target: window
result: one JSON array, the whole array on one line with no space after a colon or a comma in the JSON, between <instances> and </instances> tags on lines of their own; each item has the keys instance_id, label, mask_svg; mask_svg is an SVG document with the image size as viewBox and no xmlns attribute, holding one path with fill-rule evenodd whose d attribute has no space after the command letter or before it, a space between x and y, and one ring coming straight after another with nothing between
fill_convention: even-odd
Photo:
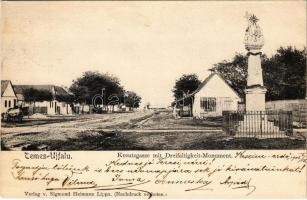
<instances>
[{"instance_id":1,"label":"window","mask_svg":"<svg viewBox=\"0 0 307 200\"><path fill-rule=\"evenodd\" d=\"M212 97L201 97L200 102L200 106L202 110L203 108L203 110L208 112L212 112L216 111L216 98Z\"/></svg>"},{"instance_id":2,"label":"window","mask_svg":"<svg viewBox=\"0 0 307 200\"><path fill-rule=\"evenodd\" d=\"M14 99L14 107L17 105L17 101L18 100Z\"/></svg>"},{"instance_id":3,"label":"window","mask_svg":"<svg viewBox=\"0 0 307 200\"><path fill-rule=\"evenodd\" d=\"M5 100L5 107L7 107L7 100Z\"/></svg>"},{"instance_id":4,"label":"window","mask_svg":"<svg viewBox=\"0 0 307 200\"><path fill-rule=\"evenodd\" d=\"M11 101L9 99L8 103L8 107L11 107Z\"/></svg>"}]
</instances>

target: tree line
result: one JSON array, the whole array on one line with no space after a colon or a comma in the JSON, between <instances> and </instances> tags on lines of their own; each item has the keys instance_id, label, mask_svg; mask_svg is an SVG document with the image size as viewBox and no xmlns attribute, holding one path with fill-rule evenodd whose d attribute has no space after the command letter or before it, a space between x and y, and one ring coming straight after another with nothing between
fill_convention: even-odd
<instances>
[{"instance_id":1,"label":"tree line","mask_svg":"<svg viewBox=\"0 0 307 200\"><path fill-rule=\"evenodd\" d=\"M93 103L93 98L98 95L100 97L95 99L95 104L101 105L103 102L103 105L112 105L121 104L127 107L132 108L130 107L137 108L140 106L141 98L139 95L132 91L126 91L121 84L119 79L115 76L111 74L107 73L102 73L95 71L86 71L81 76L74 80L68 90L69 91L68 95L56 95L55 98L50 91L42 90L38 90L34 88L29 88L24 90L23 94L25 101L29 102L42 101L50 101L54 99L71 103L77 103L89 105Z\"/></svg>"},{"instance_id":2,"label":"tree line","mask_svg":"<svg viewBox=\"0 0 307 200\"><path fill-rule=\"evenodd\" d=\"M294 47L289 46L287 47L280 47L275 54L269 57L263 53L261 57L264 85L267 89L266 98L267 101L275 100L296 99L304 99L306 90L306 46L304 49L300 50ZM219 73L228 83L232 88L236 90L243 99L245 98L245 90L247 82L247 70L248 64L247 59L248 59L247 55L237 53L231 60L224 60L214 65L209 71ZM186 74L176 80L173 90L173 94L176 100L183 97L184 93L188 92L190 93L196 90L200 83L197 74Z\"/></svg>"}]
</instances>

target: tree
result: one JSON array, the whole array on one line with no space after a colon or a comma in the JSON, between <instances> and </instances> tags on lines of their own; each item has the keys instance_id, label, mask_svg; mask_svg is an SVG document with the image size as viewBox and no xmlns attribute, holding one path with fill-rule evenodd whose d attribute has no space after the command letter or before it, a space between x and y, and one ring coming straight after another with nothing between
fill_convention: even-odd
<instances>
[{"instance_id":1,"label":"tree","mask_svg":"<svg viewBox=\"0 0 307 200\"><path fill-rule=\"evenodd\" d=\"M197 89L201 82L196 74L185 74L180 77L180 78L176 80L175 85L172 91L173 91L175 99L179 99L182 98L185 94L194 92Z\"/></svg>"},{"instance_id":2,"label":"tree","mask_svg":"<svg viewBox=\"0 0 307 200\"><path fill-rule=\"evenodd\" d=\"M124 102L126 107L133 108L138 108L140 106L141 98L141 97L136 94L137 93L131 91L127 91L125 94L125 102Z\"/></svg>"},{"instance_id":3,"label":"tree","mask_svg":"<svg viewBox=\"0 0 307 200\"><path fill-rule=\"evenodd\" d=\"M306 56L305 52L306 48L303 50L299 50L295 48L291 47L280 47L274 55L269 58L265 55L261 55L262 62L263 76L264 84L267 89L266 100L298 99L304 98L306 89L305 81L306 71ZM219 73L241 96L245 98L245 93L247 73L247 55L236 54L232 60L228 61L225 60L222 62L215 64L211 71Z\"/></svg>"},{"instance_id":4,"label":"tree","mask_svg":"<svg viewBox=\"0 0 307 200\"><path fill-rule=\"evenodd\" d=\"M110 74L106 73L100 73L96 71L86 71L88 72L84 72L82 76L73 81L72 85L70 86L69 90L74 96L75 101L85 104L91 104L93 99L95 95L101 95L102 93L102 89L104 89L103 94L103 98L104 104L108 104L113 99L107 98L112 95L116 95L119 97L123 95L124 90L122 86L121 87L120 82L118 78Z\"/></svg>"},{"instance_id":5,"label":"tree","mask_svg":"<svg viewBox=\"0 0 307 200\"><path fill-rule=\"evenodd\" d=\"M299 50L295 48L291 47L280 47L275 55L269 58L264 57L262 66L264 73L264 81L266 88L267 86L268 91L266 96L268 100L294 99L301 99L305 97L306 87L305 83L306 73L306 48Z\"/></svg>"}]
</instances>

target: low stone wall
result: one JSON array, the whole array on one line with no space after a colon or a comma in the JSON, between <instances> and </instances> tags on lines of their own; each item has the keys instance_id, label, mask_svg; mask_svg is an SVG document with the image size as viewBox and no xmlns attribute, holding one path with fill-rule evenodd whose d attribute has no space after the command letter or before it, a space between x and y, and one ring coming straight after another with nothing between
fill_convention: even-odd
<instances>
[{"instance_id":1,"label":"low stone wall","mask_svg":"<svg viewBox=\"0 0 307 200\"><path fill-rule=\"evenodd\" d=\"M293 117L293 121L297 123L299 124L297 125L302 125L306 126L307 112L307 99L302 99L298 100L282 100L266 102L266 110L271 111L280 111L278 110L287 111L292 111Z\"/></svg>"}]
</instances>

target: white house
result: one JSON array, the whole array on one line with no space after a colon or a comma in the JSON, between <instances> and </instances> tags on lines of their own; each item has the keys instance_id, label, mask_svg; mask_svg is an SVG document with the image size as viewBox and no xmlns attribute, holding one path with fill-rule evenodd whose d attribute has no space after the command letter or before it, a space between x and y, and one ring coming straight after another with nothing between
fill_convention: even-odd
<instances>
[{"instance_id":1,"label":"white house","mask_svg":"<svg viewBox=\"0 0 307 200\"><path fill-rule=\"evenodd\" d=\"M188 113L189 109L194 117L199 118L215 116L222 116L222 111L234 111L238 110L238 104L241 100L241 99L237 92L217 73L212 73L204 80L194 92L188 95L184 98L176 101L177 109L179 104L183 105L179 108L183 110L182 112ZM187 106L186 103L181 103L185 101L186 102L193 102Z\"/></svg>"},{"instance_id":2,"label":"white house","mask_svg":"<svg viewBox=\"0 0 307 200\"><path fill-rule=\"evenodd\" d=\"M63 99L64 99L69 96L69 93L63 88L58 86L50 85L14 85L14 90L16 94L18 99L18 103L24 107L30 107L28 108L33 110L32 111L46 114L51 115L58 114L62 114L64 115L73 113L71 105ZM46 101L26 102L23 95L25 90L30 88L41 91L46 91L51 93L53 97L51 101Z\"/></svg>"},{"instance_id":3,"label":"white house","mask_svg":"<svg viewBox=\"0 0 307 200\"><path fill-rule=\"evenodd\" d=\"M12 108L17 105L17 97L14 91L13 86L10 80L1 80L1 113L7 112L6 111L10 108Z\"/></svg>"}]
</instances>

